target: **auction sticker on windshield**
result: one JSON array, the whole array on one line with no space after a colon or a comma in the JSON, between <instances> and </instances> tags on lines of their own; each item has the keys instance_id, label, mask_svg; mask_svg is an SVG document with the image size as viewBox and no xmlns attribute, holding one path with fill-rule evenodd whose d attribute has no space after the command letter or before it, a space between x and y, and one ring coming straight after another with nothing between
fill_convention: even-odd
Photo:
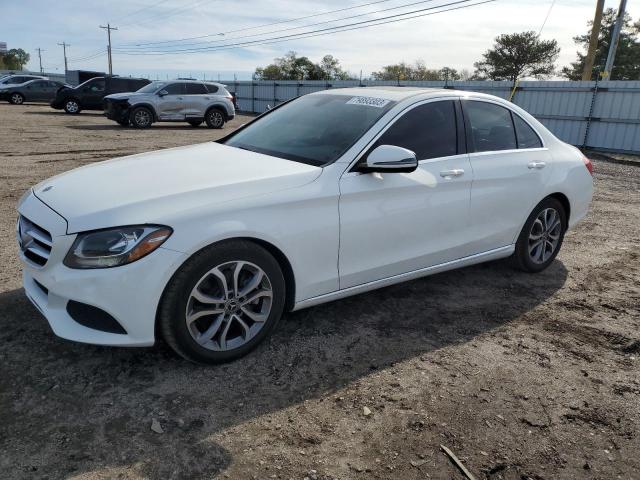
<instances>
[{"instance_id":1,"label":"auction sticker on windshield","mask_svg":"<svg viewBox=\"0 0 640 480\"><path fill-rule=\"evenodd\" d=\"M346 104L359 105L372 106L370 107L382 108L388 104L391 101L387 99L372 97L358 96L350 99Z\"/></svg>"}]
</instances>

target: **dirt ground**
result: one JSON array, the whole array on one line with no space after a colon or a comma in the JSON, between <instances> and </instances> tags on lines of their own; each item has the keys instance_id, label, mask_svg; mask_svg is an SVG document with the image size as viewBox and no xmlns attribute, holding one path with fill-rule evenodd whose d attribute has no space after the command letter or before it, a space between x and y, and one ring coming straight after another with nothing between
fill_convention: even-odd
<instances>
[{"instance_id":1,"label":"dirt ground","mask_svg":"<svg viewBox=\"0 0 640 480\"><path fill-rule=\"evenodd\" d=\"M546 272L534 276L513 270L506 262L495 262L430 277L287 315L272 338L246 358L220 367L200 367L181 360L162 344L150 349L105 348L71 343L55 337L42 317L23 295L14 229L16 203L23 192L38 181L71 168L117 156L212 139L223 132L177 124L159 124L146 131L121 128L94 112L72 117L35 104L18 107L2 104L0 108L0 265L0 479L212 479L462 479L462 475L439 448L448 446L477 478L497 479L640 479L640 167L595 161L595 197L590 215L567 237L559 257ZM239 116L226 130L247 120ZM157 421L163 433L150 429Z\"/></svg>"}]
</instances>

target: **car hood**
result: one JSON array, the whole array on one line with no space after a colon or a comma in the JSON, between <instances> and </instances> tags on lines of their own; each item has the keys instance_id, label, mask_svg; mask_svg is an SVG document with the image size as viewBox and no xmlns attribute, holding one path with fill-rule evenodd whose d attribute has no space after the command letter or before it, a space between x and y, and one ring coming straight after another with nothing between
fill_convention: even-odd
<instances>
[{"instance_id":1,"label":"car hood","mask_svg":"<svg viewBox=\"0 0 640 480\"><path fill-rule=\"evenodd\" d=\"M210 142L203 144L174 148L124 157L79 168L49 179L33 188L35 196L67 220L67 233L71 233L115 226L148 223L158 223L204 205L216 205L247 197L266 194L303 185L316 179L322 172L321 168Z\"/></svg>"},{"instance_id":2,"label":"car hood","mask_svg":"<svg viewBox=\"0 0 640 480\"><path fill-rule=\"evenodd\" d=\"M148 93L132 92L122 92L124 93L119 93L111 94L106 96L105 99L121 100L125 100L128 99L132 97L140 97L142 96L149 95Z\"/></svg>"}]
</instances>

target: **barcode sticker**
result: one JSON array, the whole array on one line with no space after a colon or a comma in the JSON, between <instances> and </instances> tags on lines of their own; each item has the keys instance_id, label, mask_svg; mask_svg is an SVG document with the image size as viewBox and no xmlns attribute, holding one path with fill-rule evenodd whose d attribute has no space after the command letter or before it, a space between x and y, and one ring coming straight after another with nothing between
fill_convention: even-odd
<instances>
[{"instance_id":1,"label":"barcode sticker","mask_svg":"<svg viewBox=\"0 0 640 480\"><path fill-rule=\"evenodd\" d=\"M391 101L386 99L373 97L357 96L359 97L354 97L345 103L347 104L358 105L362 105L369 106L377 108L382 108Z\"/></svg>"}]
</instances>

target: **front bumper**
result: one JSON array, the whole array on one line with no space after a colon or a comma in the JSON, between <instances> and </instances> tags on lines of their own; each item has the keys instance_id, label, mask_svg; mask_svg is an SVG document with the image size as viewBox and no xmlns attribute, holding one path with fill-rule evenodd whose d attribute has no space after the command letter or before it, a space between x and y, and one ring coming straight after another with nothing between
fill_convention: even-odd
<instances>
[{"instance_id":1,"label":"front bumper","mask_svg":"<svg viewBox=\"0 0 640 480\"><path fill-rule=\"evenodd\" d=\"M161 248L146 257L130 264L115 268L79 270L66 267L62 262L76 235L66 235L66 221L31 194L21 202L19 209L21 215L51 233L52 246L49 258L43 266L36 265L22 254L23 272L23 282L26 295L47 320L55 334L63 338L84 343L117 346L149 346L154 344L156 311L162 293L171 276L185 259L185 254ZM122 328L124 333L114 333L88 327L79 323L68 313L67 305L72 301L98 308L115 319Z\"/></svg>"},{"instance_id":2,"label":"front bumper","mask_svg":"<svg viewBox=\"0 0 640 480\"><path fill-rule=\"evenodd\" d=\"M105 99L104 104L104 113L107 118L115 121L120 122L127 120L129 118L130 110L130 105L128 101L124 100L116 101L108 99Z\"/></svg>"}]
</instances>

